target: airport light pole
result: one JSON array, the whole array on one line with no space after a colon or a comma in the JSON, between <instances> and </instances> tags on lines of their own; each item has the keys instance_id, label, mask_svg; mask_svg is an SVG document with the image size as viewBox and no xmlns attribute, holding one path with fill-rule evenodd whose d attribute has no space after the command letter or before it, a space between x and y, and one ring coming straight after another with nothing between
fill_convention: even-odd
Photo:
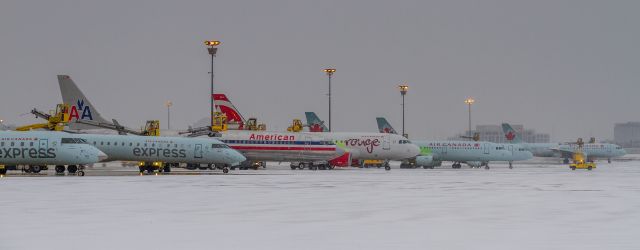
<instances>
[{"instance_id":1,"label":"airport light pole","mask_svg":"<svg viewBox=\"0 0 640 250\"><path fill-rule=\"evenodd\" d=\"M166 100L165 105L167 108L167 127L169 131L170 129L170 108L173 104L172 101L167 101Z\"/></svg>"},{"instance_id":2,"label":"airport light pole","mask_svg":"<svg viewBox=\"0 0 640 250\"><path fill-rule=\"evenodd\" d=\"M468 105L468 136L471 136L471 108L472 104L476 101L474 99L470 97L471 98L467 98L464 102Z\"/></svg>"},{"instance_id":3,"label":"airport light pole","mask_svg":"<svg viewBox=\"0 0 640 250\"><path fill-rule=\"evenodd\" d=\"M325 70L323 71L327 74L328 78L328 85L329 93L328 91L329 111L329 117L328 115L329 127L328 125L329 132L332 131L331 128L331 79L334 72L335 74L336 69L332 68L323 69Z\"/></svg>"},{"instance_id":4,"label":"airport light pole","mask_svg":"<svg viewBox=\"0 0 640 250\"><path fill-rule=\"evenodd\" d=\"M216 55L218 50L217 46L221 44L221 42L216 40L209 40L204 42L206 46L208 46L207 50L208 52L211 56L211 69L210 73L211 77L211 85L210 102L211 106L210 117L210 124L212 128L214 124L213 118L215 110L214 97L214 59Z\"/></svg>"},{"instance_id":5,"label":"airport light pole","mask_svg":"<svg viewBox=\"0 0 640 250\"><path fill-rule=\"evenodd\" d=\"M399 87L402 98L402 134L403 136L408 138L408 136L405 132L405 95L407 94L408 90L408 86L406 85L400 85L397 87Z\"/></svg>"}]
</instances>

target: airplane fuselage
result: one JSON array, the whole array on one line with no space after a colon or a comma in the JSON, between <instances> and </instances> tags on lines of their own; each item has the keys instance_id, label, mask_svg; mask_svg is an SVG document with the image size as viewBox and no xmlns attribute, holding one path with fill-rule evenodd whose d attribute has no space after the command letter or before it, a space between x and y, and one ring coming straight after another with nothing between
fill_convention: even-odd
<instances>
[{"instance_id":1,"label":"airplane fuselage","mask_svg":"<svg viewBox=\"0 0 640 250\"><path fill-rule=\"evenodd\" d=\"M113 161L117 160L126 161L146 161L150 162L157 161L172 163L218 164L235 164L247 160L238 152L230 148L216 139L210 138L163 137L149 136L104 135L92 134L75 134L74 137L87 140L89 144L94 146L104 152L108 156L108 160Z\"/></svg>"},{"instance_id":2,"label":"airplane fuselage","mask_svg":"<svg viewBox=\"0 0 640 250\"><path fill-rule=\"evenodd\" d=\"M73 135L62 132L38 131L15 132L13 131L0 131L0 164L9 165L82 165L95 163L105 158L105 154L96 148L80 140L73 140Z\"/></svg>"}]
</instances>

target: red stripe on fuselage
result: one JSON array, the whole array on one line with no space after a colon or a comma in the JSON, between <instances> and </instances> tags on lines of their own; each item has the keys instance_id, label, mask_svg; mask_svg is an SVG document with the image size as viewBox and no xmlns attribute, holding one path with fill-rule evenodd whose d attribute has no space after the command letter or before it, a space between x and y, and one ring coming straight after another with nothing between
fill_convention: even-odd
<instances>
[{"instance_id":1,"label":"red stripe on fuselage","mask_svg":"<svg viewBox=\"0 0 640 250\"><path fill-rule=\"evenodd\" d=\"M232 149L241 150L269 150L290 151L335 151L335 148L331 148L311 147L285 147L277 146L279 147L259 146L255 146L235 145L229 145Z\"/></svg>"}]
</instances>

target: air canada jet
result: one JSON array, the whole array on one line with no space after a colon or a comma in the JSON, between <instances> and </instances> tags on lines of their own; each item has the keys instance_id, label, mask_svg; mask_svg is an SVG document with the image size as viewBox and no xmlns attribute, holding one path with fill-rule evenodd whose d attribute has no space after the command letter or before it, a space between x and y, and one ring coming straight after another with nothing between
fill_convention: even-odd
<instances>
[{"instance_id":1,"label":"air canada jet","mask_svg":"<svg viewBox=\"0 0 640 250\"><path fill-rule=\"evenodd\" d=\"M334 159L336 163L342 166L347 166L354 160L366 159L377 160L402 160L414 157L419 154L419 148L411 143L405 138L399 135L378 133L346 132L324 132L316 130L310 130L310 132L300 132L294 133L304 137L320 138L320 140L333 142L344 148L348 152L340 159ZM221 112L225 113L229 117L237 117L238 127L242 127L245 122L241 115L225 94L216 94L214 97L215 104ZM316 124L307 122L310 128L325 126L322 123ZM304 168L304 163L300 163L300 168ZM390 170L388 163L385 169Z\"/></svg>"},{"instance_id":2,"label":"air canada jet","mask_svg":"<svg viewBox=\"0 0 640 250\"><path fill-rule=\"evenodd\" d=\"M210 132L210 128L206 127L207 135L217 137L211 138L207 136L189 137L198 134L193 134L178 140L185 140L196 139L200 141L209 140L215 143L219 140L242 153L249 161L243 160L239 168L256 168L265 161L282 161L286 162L293 161L302 162L305 166L323 168L331 167L330 161L346 153L333 142L315 135L285 132L230 130L215 134ZM107 124L121 126L110 122L101 116L96 108L80 90L72 79L67 75L59 75L58 80L63 100L71 105L70 120L70 128L82 131L88 131L100 133L105 133L105 129L98 129L94 126L76 123L77 120L91 121L93 123ZM244 120L230 102L226 105L217 106L219 110L226 111L230 126ZM166 136L146 137L147 140L168 140ZM160 132L165 135L178 135L180 131L164 131ZM229 167L233 169L238 166L234 164ZM212 143L200 143L204 146ZM109 150L104 152L109 154ZM115 133L111 131L107 133Z\"/></svg>"},{"instance_id":3,"label":"air canada jet","mask_svg":"<svg viewBox=\"0 0 640 250\"><path fill-rule=\"evenodd\" d=\"M465 163L472 167L478 167L485 166L485 169L489 169L489 161L504 161L509 162L509 168L513 168L512 162L516 161L525 160L532 158L532 154L524 149L514 145L504 146L506 145L489 142L475 141L435 141L417 140L412 142L420 147L422 154L415 159L416 165L425 168L431 168L441 165L442 161L449 161L453 162L452 168L461 168L461 163ZM382 117L376 118L380 133L395 133L394 129L386 119Z\"/></svg>"},{"instance_id":4,"label":"air canada jet","mask_svg":"<svg viewBox=\"0 0 640 250\"><path fill-rule=\"evenodd\" d=\"M56 172L60 173L65 171L65 165L70 174L78 172L79 175L84 175L83 169L85 164L92 164L106 159L107 155L95 147L88 144L86 140L76 138L71 134L63 132L43 131L27 131L23 132L9 131L0 131L0 164L8 166L23 165L23 170L27 172L39 173L40 171L48 169L47 165L55 165ZM0 175L5 175L8 168L0 168Z\"/></svg>"},{"instance_id":5,"label":"air canada jet","mask_svg":"<svg viewBox=\"0 0 640 250\"><path fill-rule=\"evenodd\" d=\"M513 144L518 145L531 152L537 157L552 157L563 158L565 164L569 163L569 160L577 150L578 146L576 143L531 143L523 142L520 133L513 129L511 125L507 123L502 123L502 128L508 142ZM607 159L610 164L612 158L623 156L627 153L621 146L609 143L599 143L591 142L589 143L585 143L582 147L583 153L589 162L592 162L597 159Z\"/></svg>"}]
</instances>

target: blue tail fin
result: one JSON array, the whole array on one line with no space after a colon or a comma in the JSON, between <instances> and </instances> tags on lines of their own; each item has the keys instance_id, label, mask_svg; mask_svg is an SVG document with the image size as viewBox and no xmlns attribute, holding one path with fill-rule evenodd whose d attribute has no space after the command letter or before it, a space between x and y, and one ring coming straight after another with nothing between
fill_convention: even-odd
<instances>
[{"instance_id":1,"label":"blue tail fin","mask_svg":"<svg viewBox=\"0 0 640 250\"><path fill-rule=\"evenodd\" d=\"M397 132L395 130L386 119L387 118L381 117L377 117L376 119L378 127L380 133L386 133L397 134Z\"/></svg>"},{"instance_id":2,"label":"blue tail fin","mask_svg":"<svg viewBox=\"0 0 640 250\"><path fill-rule=\"evenodd\" d=\"M506 138L509 143L520 143L522 142L521 137L521 135L514 130L508 123L502 123L502 128Z\"/></svg>"},{"instance_id":3,"label":"blue tail fin","mask_svg":"<svg viewBox=\"0 0 640 250\"><path fill-rule=\"evenodd\" d=\"M318 116L313 112L305 112L306 120L307 120L307 124L309 127L309 131L312 132L329 132L328 128L325 126L324 121L320 120Z\"/></svg>"}]
</instances>

